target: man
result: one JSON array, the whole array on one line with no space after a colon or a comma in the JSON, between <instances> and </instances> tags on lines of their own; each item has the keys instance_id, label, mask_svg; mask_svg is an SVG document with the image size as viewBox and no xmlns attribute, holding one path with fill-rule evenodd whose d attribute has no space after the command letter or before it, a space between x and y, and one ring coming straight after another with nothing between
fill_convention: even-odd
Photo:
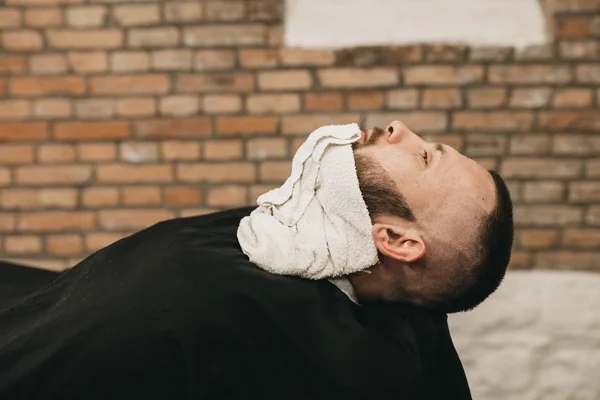
<instances>
[{"instance_id":1,"label":"man","mask_svg":"<svg viewBox=\"0 0 600 400\"><path fill-rule=\"evenodd\" d=\"M238 399L242 398L285 399L470 399L469 388L448 332L445 311L471 308L492 292L500 282L509 258L512 235L510 200L502 182L451 149L426 143L397 121L386 128L368 131L354 149L359 181L373 224L373 237L380 255L380 263L363 272L338 280L312 280L270 274L249 263L236 238L237 225L253 210L249 208L162 222L102 249L33 294L0 305L0 399L110 399L132 398L159 399Z\"/></svg>"}]
</instances>

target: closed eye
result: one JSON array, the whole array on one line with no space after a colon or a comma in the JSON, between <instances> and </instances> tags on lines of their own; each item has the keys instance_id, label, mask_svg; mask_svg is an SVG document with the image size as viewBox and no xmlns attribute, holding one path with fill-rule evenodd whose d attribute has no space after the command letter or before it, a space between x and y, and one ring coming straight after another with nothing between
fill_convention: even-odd
<instances>
[{"instance_id":1,"label":"closed eye","mask_svg":"<svg viewBox=\"0 0 600 400\"><path fill-rule=\"evenodd\" d=\"M423 155L422 156L425 161L426 164L428 164L429 160L429 156L427 151L425 150Z\"/></svg>"}]
</instances>

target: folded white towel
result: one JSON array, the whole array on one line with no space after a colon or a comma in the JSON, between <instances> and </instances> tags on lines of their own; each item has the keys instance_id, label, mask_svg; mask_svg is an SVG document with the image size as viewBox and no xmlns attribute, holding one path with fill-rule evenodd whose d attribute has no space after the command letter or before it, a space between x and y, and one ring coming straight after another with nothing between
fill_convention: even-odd
<instances>
[{"instance_id":1,"label":"folded white towel","mask_svg":"<svg viewBox=\"0 0 600 400\"><path fill-rule=\"evenodd\" d=\"M362 135L357 124L324 126L314 131L293 157L291 175L282 186L260 196L257 201L259 207L241 221L237 234L242 249L252 262L261 268L274 274L293 275L311 279L333 278L364 270L378 262L378 255L371 231L372 226L368 211L359 188L352 146Z\"/></svg>"}]
</instances>

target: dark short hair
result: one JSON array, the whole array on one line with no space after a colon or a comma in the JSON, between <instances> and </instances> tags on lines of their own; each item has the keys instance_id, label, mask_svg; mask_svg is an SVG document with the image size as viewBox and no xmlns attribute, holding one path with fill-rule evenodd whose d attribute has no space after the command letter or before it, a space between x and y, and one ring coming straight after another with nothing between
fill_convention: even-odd
<instances>
[{"instance_id":1,"label":"dark short hair","mask_svg":"<svg viewBox=\"0 0 600 400\"><path fill-rule=\"evenodd\" d=\"M496 171L490 170L489 172L495 182L496 194L496 202L494 210L486 216L480 226L478 234L480 238L474 255L476 260L469 283L458 289L458 293L450 293L438 302L438 308L448 313L472 310L498 289L505 275L511 256L514 235L513 208L509 190L501 177Z\"/></svg>"},{"instance_id":2,"label":"dark short hair","mask_svg":"<svg viewBox=\"0 0 600 400\"><path fill-rule=\"evenodd\" d=\"M434 299L425 299L425 306L449 313L469 310L475 308L497 289L504 278L510 258L514 234L512 204L509 191L503 180L497 172L490 170L496 189L496 203L493 211L484 217L477 234L481 238L469 255L469 260L453 260L453 262L465 264L465 278L454 282L447 282L445 290ZM414 214L391 178L377 160L368 155L356 152L354 154L359 187L371 218L380 215L387 215L400 217L409 221L417 221Z\"/></svg>"}]
</instances>

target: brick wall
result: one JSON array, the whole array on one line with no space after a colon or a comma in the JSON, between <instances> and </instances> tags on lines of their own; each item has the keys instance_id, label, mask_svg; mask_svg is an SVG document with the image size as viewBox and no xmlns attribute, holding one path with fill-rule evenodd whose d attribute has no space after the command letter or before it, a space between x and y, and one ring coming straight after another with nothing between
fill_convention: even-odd
<instances>
[{"instance_id":1,"label":"brick wall","mask_svg":"<svg viewBox=\"0 0 600 400\"><path fill-rule=\"evenodd\" d=\"M290 156L310 131L323 124L358 122L367 127L401 119L423 136L448 143L487 166L499 169L510 184L516 204L517 233L512 268L600 269L600 0L549 0L555 41L549 45L521 50L436 45L350 49L337 51L282 48L282 1L185 1L47 0L6 0L0 10L0 252L0 257L55 269L66 268L84 256L129 233L163 219L252 204L258 195L282 182L288 176Z\"/></svg>"}]
</instances>

